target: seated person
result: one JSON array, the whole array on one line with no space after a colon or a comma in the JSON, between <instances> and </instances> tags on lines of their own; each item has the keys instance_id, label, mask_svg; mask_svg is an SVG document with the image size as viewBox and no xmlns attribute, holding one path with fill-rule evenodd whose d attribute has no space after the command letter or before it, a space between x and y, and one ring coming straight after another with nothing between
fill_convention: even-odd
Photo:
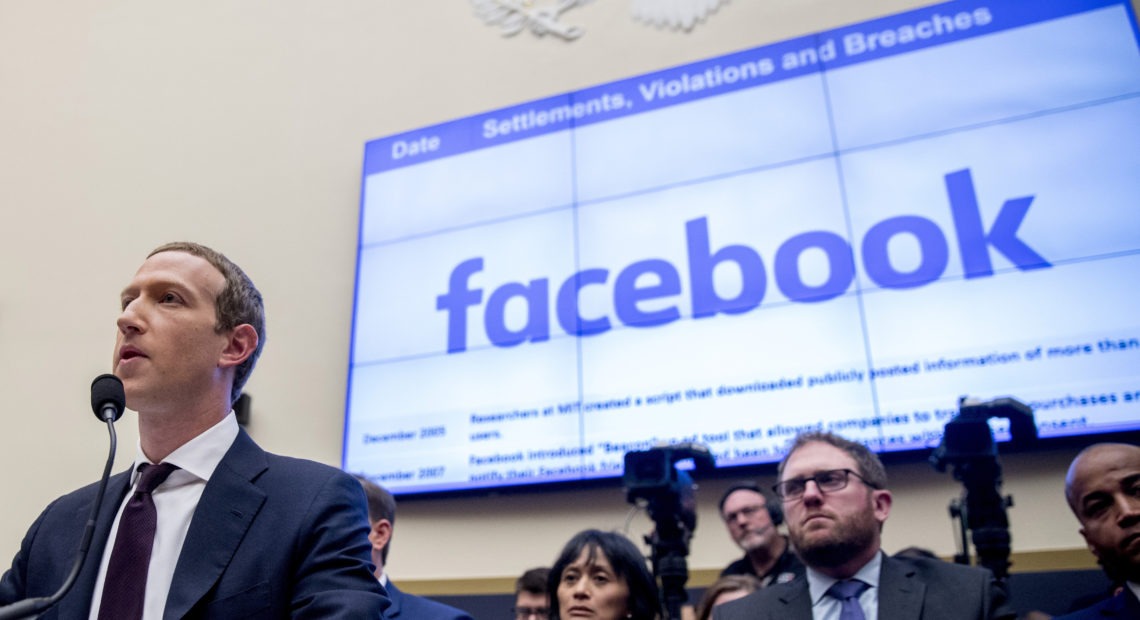
<instances>
[{"instance_id":1,"label":"seated person","mask_svg":"<svg viewBox=\"0 0 1140 620\"><path fill-rule=\"evenodd\" d=\"M590 529L576 534L563 548L551 570L548 582L548 591L554 593L558 604L551 610L551 620L567 619L581 617L596 620L657 620L661 613L657 585L644 556L632 542L620 534Z\"/></svg>"},{"instance_id":2,"label":"seated person","mask_svg":"<svg viewBox=\"0 0 1140 620\"><path fill-rule=\"evenodd\" d=\"M375 566L375 576L386 589L392 605L384 612L384 619L431 620L473 620L466 612L429 599L406 593L398 589L385 572L385 567L394 527L396 504L394 498L386 489L360 476L355 476L365 491L371 528L368 538L372 545L372 561Z\"/></svg>"},{"instance_id":3,"label":"seated person","mask_svg":"<svg viewBox=\"0 0 1140 620\"><path fill-rule=\"evenodd\" d=\"M707 620L711 618L713 608L721 604L741 598L763 587L761 583L756 577L749 575L727 575L720 578L706 589L696 611L696 620Z\"/></svg>"},{"instance_id":4,"label":"seated person","mask_svg":"<svg viewBox=\"0 0 1140 620\"><path fill-rule=\"evenodd\" d=\"M1086 448L1074 459L1066 476L1065 491L1067 502L1080 524L1080 533L1110 579L1123 585L1114 596L1084 610L1060 617L1066 620L1084 620L1114 618L1140 618L1140 506L1140 446L1118 443L1101 443Z\"/></svg>"},{"instance_id":5,"label":"seated person","mask_svg":"<svg viewBox=\"0 0 1140 620\"><path fill-rule=\"evenodd\" d=\"M831 433L811 432L798 435L778 468L778 482L774 490L781 499L792 545L807 568L806 579L775 585L714 608L715 620L820 620L824 618L914 620L981 620L1012 619L1017 615L1006 604L1006 594L989 570L926 559L898 558L885 555L881 548L881 531L890 513L893 500L881 460L864 445Z\"/></svg>"},{"instance_id":6,"label":"seated person","mask_svg":"<svg viewBox=\"0 0 1140 620\"><path fill-rule=\"evenodd\" d=\"M515 601L513 612L515 620L548 620L550 612L550 599L547 589L550 569L546 567L531 568L522 574L515 583Z\"/></svg>"}]
</instances>

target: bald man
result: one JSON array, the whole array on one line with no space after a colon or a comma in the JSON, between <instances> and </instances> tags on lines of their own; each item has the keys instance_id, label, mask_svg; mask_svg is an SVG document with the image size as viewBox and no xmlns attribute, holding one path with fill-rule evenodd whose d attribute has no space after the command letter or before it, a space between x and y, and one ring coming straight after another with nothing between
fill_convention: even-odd
<instances>
[{"instance_id":1,"label":"bald man","mask_svg":"<svg viewBox=\"0 0 1140 620\"><path fill-rule=\"evenodd\" d=\"M1066 476L1065 493L1069 505L1080 524L1080 532L1089 548L1111 579L1125 583L1117 595L1092 607L1063 617L1067 620L1118 618L1140 618L1140 446L1118 443L1101 443L1086 448L1073 461Z\"/></svg>"}]
</instances>

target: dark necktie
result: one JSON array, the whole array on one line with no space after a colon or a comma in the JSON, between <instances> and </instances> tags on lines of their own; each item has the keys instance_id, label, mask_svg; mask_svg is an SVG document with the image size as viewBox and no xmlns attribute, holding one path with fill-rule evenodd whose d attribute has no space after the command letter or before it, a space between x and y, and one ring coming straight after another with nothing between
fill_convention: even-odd
<instances>
[{"instance_id":1,"label":"dark necktie","mask_svg":"<svg viewBox=\"0 0 1140 620\"><path fill-rule=\"evenodd\" d=\"M157 522L157 514L151 493L178 467L167 463L152 465L144 463L139 466L141 475L133 495L126 505L121 515L115 542L106 573L98 620L136 620L142 617L147 577Z\"/></svg>"},{"instance_id":2,"label":"dark necktie","mask_svg":"<svg viewBox=\"0 0 1140 620\"><path fill-rule=\"evenodd\" d=\"M866 620L865 616L858 600L861 593L871 586L861 581L855 579L836 582L830 587L827 594L841 601L840 620Z\"/></svg>"}]
</instances>

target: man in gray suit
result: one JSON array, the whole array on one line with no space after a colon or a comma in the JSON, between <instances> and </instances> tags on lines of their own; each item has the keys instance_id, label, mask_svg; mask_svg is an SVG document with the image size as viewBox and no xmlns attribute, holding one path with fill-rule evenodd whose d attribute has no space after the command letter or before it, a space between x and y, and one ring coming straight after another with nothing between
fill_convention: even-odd
<instances>
[{"instance_id":1,"label":"man in gray suit","mask_svg":"<svg viewBox=\"0 0 1140 620\"><path fill-rule=\"evenodd\" d=\"M781 499L791 542L807 569L807 579L772 586L714 609L715 620L818 620L826 618L845 620L979 620L1015 618L1016 614L1006 604L1006 595L988 570L946 563L938 560L888 557L881 551L881 529L889 515L893 497L886 487L886 471L877 456L863 445L829 433L812 432L800 435L779 467L776 493Z\"/></svg>"}]
</instances>

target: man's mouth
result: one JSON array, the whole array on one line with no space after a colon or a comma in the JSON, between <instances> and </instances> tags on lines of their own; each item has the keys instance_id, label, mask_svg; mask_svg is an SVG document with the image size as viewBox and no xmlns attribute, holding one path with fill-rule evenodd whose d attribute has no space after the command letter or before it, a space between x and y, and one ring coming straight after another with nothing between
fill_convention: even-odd
<instances>
[{"instance_id":1,"label":"man's mouth","mask_svg":"<svg viewBox=\"0 0 1140 620\"><path fill-rule=\"evenodd\" d=\"M146 356L142 351L132 346L124 346L120 348L119 357L120 361L125 361Z\"/></svg>"}]
</instances>

